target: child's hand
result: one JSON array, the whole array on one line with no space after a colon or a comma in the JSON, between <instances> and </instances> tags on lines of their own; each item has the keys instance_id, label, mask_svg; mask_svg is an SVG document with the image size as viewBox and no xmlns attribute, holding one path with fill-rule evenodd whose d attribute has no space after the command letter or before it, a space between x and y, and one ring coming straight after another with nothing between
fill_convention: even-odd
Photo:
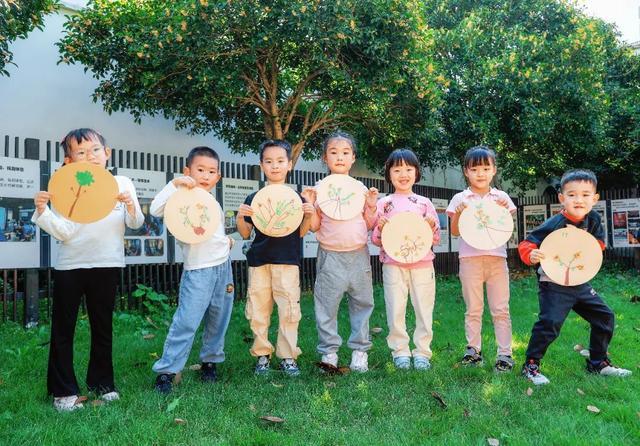
<instances>
[{"instance_id":1,"label":"child's hand","mask_svg":"<svg viewBox=\"0 0 640 446\"><path fill-rule=\"evenodd\" d=\"M504 198L499 198L501 199L496 200L496 202L498 205L506 208L509 209L509 205L508 201Z\"/></svg>"},{"instance_id":2,"label":"child's hand","mask_svg":"<svg viewBox=\"0 0 640 446\"><path fill-rule=\"evenodd\" d=\"M121 193L117 196L117 200L122 203L125 204L127 211L130 215L133 215L135 211L133 200L129 192L127 191L126 191Z\"/></svg>"},{"instance_id":3,"label":"child's hand","mask_svg":"<svg viewBox=\"0 0 640 446\"><path fill-rule=\"evenodd\" d=\"M172 182L175 187L179 187L181 186L186 187L190 189L196 186L196 182L192 177L188 176L184 175L186 176L179 177L172 180Z\"/></svg>"},{"instance_id":4,"label":"child's hand","mask_svg":"<svg viewBox=\"0 0 640 446\"><path fill-rule=\"evenodd\" d=\"M238 212L237 217L240 217L251 216L254 214L253 210L251 206L246 204L241 204L238 209Z\"/></svg>"},{"instance_id":5,"label":"child's hand","mask_svg":"<svg viewBox=\"0 0 640 446\"><path fill-rule=\"evenodd\" d=\"M373 187L371 187L366 193L366 205L369 209L376 208L377 205L378 195L379 192L377 188Z\"/></svg>"},{"instance_id":6,"label":"child's hand","mask_svg":"<svg viewBox=\"0 0 640 446\"><path fill-rule=\"evenodd\" d=\"M34 202L38 215L42 214L45 210L49 201L53 195L46 191L39 191L34 197Z\"/></svg>"},{"instance_id":7,"label":"child's hand","mask_svg":"<svg viewBox=\"0 0 640 446\"><path fill-rule=\"evenodd\" d=\"M430 225L432 232L435 233L437 227L436 224L436 220L430 215L426 215L424 218L426 222Z\"/></svg>"},{"instance_id":8,"label":"child's hand","mask_svg":"<svg viewBox=\"0 0 640 446\"><path fill-rule=\"evenodd\" d=\"M457 214L461 214L467 206L467 204L463 202L456 207L455 211Z\"/></svg>"},{"instance_id":9,"label":"child's hand","mask_svg":"<svg viewBox=\"0 0 640 446\"><path fill-rule=\"evenodd\" d=\"M307 187L302 191L301 196L305 199L308 204L314 205L316 201L317 197L317 193L315 189L310 187Z\"/></svg>"},{"instance_id":10,"label":"child's hand","mask_svg":"<svg viewBox=\"0 0 640 446\"><path fill-rule=\"evenodd\" d=\"M379 232L380 230L381 232L384 226L388 221L387 217L383 216L380 216L378 219L378 223L377 223Z\"/></svg>"},{"instance_id":11,"label":"child's hand","mask_svg":"<svg viewBox=\"0 0 640 446\"><path fill-rule=\"evenodd\" d=\"M314 205L310 203L307 202L302 204L302 208L304 215L305 218L308 218L313 215L316 211Z\"/></svg>"},{"instance_id":12,"label":"child's hand","mask_svg":"<svg viewBox=\"0 0 640 446\"><path fill-rule=\"evenodd\" d=\"M536 264L540 262L540 260L544 259L545 257L544 253L540 250L539 249L535 249L531 251L529 255L529 259L532 264Z\"/></svg>"}]
</instances>

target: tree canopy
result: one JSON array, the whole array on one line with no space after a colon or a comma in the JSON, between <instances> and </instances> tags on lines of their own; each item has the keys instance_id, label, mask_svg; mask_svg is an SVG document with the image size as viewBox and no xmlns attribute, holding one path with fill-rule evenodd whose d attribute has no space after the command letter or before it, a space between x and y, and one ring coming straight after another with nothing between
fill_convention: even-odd
<instances>
[{"instance_id":1,"label":"tree canopy","mask_svg":"<svg viewBox=\"0 0 640 446\"><path fill-rule=\"evenodd\" d=\"M437 107L441 93L437 80L432 77L434 40L422 17L419 2L391 0L248 0L235 2L178 0L96 0L78 14L70 17L66 25L66 35L59 45L65 62L80 62L89 68L100 81L93 98L102 101L106 110L130 110L137 120L144 114L160 114L176 120L178 127L201 133L213 130L237 152L255 151L263 138L285 138L293 142L294 162L300 154L310 157L317 156L319 138L329 130L344 127L367 137L360 140L364 148L393 145L401 141L418 142L425 128L434 127L431 110Z\"/></svg>"},{"instance_id":2,"label":"tree canopy","mask_svg":"<svg viewBox=\"0 0 640 446\"><path fill-rule=\"evenodd\" d=\"M294 158L318 156L320 138L329 131L340 127L357 135L362 156L378 170L390 151L400 145L414 147L425 166L436 167L459 162L465 151L473 145L487 144L498 150L501 173L522 188L530 187L539 179L556 176L569 167L592 167L606 182L639 181L640 169L640 62L630 49L620 44L613 27L586 15L566 0L267 0L223 1L203 0L93 0L87 8L67 19L65 36L59 43L63 63L82 63L100 82L93 96L108 111L129 110L138 121L144 114L159 114L176 120L177 126L198 133L214 132L238 152L255 151L263 137L288 139L294 144Z\"/></svg>"},{"instance_id":3,"label":"tree canopy","mask_svg":"<svg viewBox=\"0 0 640 446\"><path fill-rule=\"evenodd\" d=\"M43 24L43 17L54 10L58 0L0 0L0 75L8 76L9 74L5 67L9 64L13 63L13 55L9 48L9 44L19 38L25 38L29 32L36 28L41 29Z\"/></svg>"}]
</instances>

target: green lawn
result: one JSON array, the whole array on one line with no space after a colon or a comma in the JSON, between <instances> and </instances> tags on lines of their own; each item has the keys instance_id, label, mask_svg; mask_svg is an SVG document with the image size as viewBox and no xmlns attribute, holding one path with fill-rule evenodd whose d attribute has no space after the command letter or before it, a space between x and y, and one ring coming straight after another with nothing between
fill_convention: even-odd
<instances>
[{"instance_id":1,"label":"green lawn","mask_svg":"<svg viewBox=\"0 0 640 446\"><path fill-rule=\"evenodd\" d=\"M300 333L302 377L289 380L278 371L263 379L252 375L253 360L248 353L249 329L243 314L243 302L237 302L227 337L227 362L223 365L221 382L211 385L199 383L197 372L186 370L182 382L168 398L152 391L154 355L161 354L166 328L149 330L156 337L143 340L146 328L141 317L122 313L115 318L115 344L116 378L123 400L67 414L57 414L45 394L48 325L29 332L9 323L0 326L0 445L35 444L117 444L262 444L266 445L417 444L487 444L487 439L496 438L502 444L640 444L640 303L631 303L631 296L640 294L640 282L637 273L608 272L594 281L594 285L617 314L616 332L610 350L615 363L633 369L634 375L627 379L606 378L586 375L583 359L573 350L574 344L588 344L588 325L572 312L559 339L552 345L542 366L552 384L536 389L516 373L498 375L491 371L495 348L490 317L485 317L483 340L486 361L483 369L465 369L456 365L464 347L463 320L464 307L457 278L443 278L438 283L435 313L432 370L425 373L394 371L385 339L386 326L381 288L376 289L376 307L370 327L382 327L383 333L374 336L369 373L325 377L314 367L316 335L311 296L304 296ZM511 309L513 322L515 355L519 368L537 309L537 288L533 277L512 281ZM76 346L77 375L83 383L88 353L88 324L86 318L79 322ZM346 306L341 309L340 333L347 338L348 322ZM285 419L276 425L259 419L269 415ZM188 364L198 363L199 337ZM350 351L342 349L340 362L348 366ZM447 405L443 407L431 394L437 391ZM597 415L587 410L589 404L601 410ZM175 418L187 421L177 425Z\"/></svg>"}]
</instances>

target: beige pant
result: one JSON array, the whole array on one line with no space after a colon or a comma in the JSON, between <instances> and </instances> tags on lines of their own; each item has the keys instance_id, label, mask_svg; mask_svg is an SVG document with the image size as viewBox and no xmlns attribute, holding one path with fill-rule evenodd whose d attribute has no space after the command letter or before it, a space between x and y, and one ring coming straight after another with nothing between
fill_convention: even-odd
<instances>
[{"instance_id":1,"label":"beige pant","mask_svg":"<svg viewBox=\"0 0 640 446\"><path fill-rule=\"evenodd\" d=\"M384 294L389 334L387 338L387 342L394 358L400 356L423 356L431 359L432 353L430 346L433 335L432 330L432 325L435 294L435 280L433 267L410 269L384 264L383 269L383 278ZM411 352L409 346L410 339L406 327L407 296L409 293L416 317L416 328L414 332L413 339L416 348Z\"/></svg>"},{"instance_id":2,"label":"beige pant","mask_svg":"<svg viewBox=\"0 0 640 446\"><path fill-rule=\"evenodd\" d=\"M466 305L465 320L465 332L468 346L481 350L481 335L484 298L484 283L486 283L487 299L493 322L496 340L498 347L498 354L505 355L512 355L512 327L509 309L509 300L510 296L508 268L505 258L494 256L479 256L460 259L460 268L459 275L462 286L463 297Z\"/></svg>"},{"instance_id":3,"label":"beige pant","mask_svg":"<svg viewBox=\"0 0 640 446\"><path fill-rule=\"evenodd\" d=\"M249 352L254 356L271 355L274 351L273 345L268 341L268 333L274 302L277 304L278 310L279 326L275 351L278 358L291 358L296 359L301 352L297 345L298 327L301 318L300 299L299 266L294 265L267 264L259 267L249 267L249 281L248 294L245 315L250 323L250 327L254 335L254 342Z\"/></svg>"}]
</instances>

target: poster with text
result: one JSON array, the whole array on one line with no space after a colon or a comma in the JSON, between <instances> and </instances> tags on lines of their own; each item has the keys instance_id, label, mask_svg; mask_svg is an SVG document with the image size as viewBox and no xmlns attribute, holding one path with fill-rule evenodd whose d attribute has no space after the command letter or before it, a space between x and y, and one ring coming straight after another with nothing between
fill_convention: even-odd
<instances>
[{"instance_id":1,"label":"poster with text","mask_svg":"<svg viewBox=\"0 0 640 446\"><path fill-rule=\"evenodd\" d=\"M440 235L441 237L439 245L434 246L433 250L435 253L444 252L449 252L450 247L449 236L449 219L446 213L446 209L449 203L447 199L433 198L431 200L435 208L438 215L440 227Z\"/></svg>"},{"instance_id":2,"label":"poster with text","mask_svg":"<svg viewBox=\"0 0 640 446\"><path fill-rule=\"evenodd\" d=\"M563 205L558 203L555 203L550 205L550 217L551 217L561 212L563 208Z\"/></svg>"},{"instance_id":3,"label":"poster with text","mask_svg":"<svg viewBox=\"0 0 640 446\"><path fill-rule=\"evenodd\" d=\"M231 260L246 260L246 252L250 246L252 239L244 240L237 231L236 218L239 206L244 203L247 196L254 192L259 190L260 186L259 181L251 180L224 178L222 181L222 206L224 215L225 229L225 233L229 236L234 239L235 243L231 251Z\"/></svg>"},{"instance_id":4,"label":"poster with text","mask_svg":"<svg viewBox=\"0 0 640 446\"><path fill-rule=\"evenodd\" d=\"M524 225L524 232L525 230L524 238L526 238L531 232L542 224L546 220L547 216L547 205L529 205L523 207Z\"/></svg>"},{"instance_id":5,"label":"poster with text","mask_svg":"<svg viewBox=\"0 0 640 446\"><path fill-rule=\"evenodd\" d=\"M136 189L137 196L144 216L144 222L141 228L137 229L125 228L125 260L127 264L167 263L167 231L162 218L153 216L149 212L150 205L153 199L166 184L166 174L162 172L148 171L119 168L116 174L130 178Z\"/></svg>"},{"instance_id":6,"label":"poster with text","mask_svg":"<svg viewBox=\"0 0 640 446\"><path fill-rule=\"evenodd\" d=\"M30 221L35 210L34 197L40 188L40 162L36 160L29 160L5 157L0 157L0 268L36 268L40 266L40 235L39 228Z\"/></svg>"},{"instance_id":7,"label":"poster with text","mask_svg":"<svg viewBox=\"0 0 640 446\"><path fill-rule=\"evenodd\" d=\"M604 232L604 236L605 246L609 246L610 244L608 238L609 231L607 218L606 207L606 200L600 200L593 206L592 210L596 211L600 215Z\"/></svg>"},{"instance_id":8,"label":"poster with text","mask_svg":"<svg viewBox=\"0 0 640 446\"><path fill-rule=\"evenodd\" d=\"M611 207L613 242L613 247L635 247L640 248L640 198L631 199L611 200Z\"/></svg>"}]
</instances>

